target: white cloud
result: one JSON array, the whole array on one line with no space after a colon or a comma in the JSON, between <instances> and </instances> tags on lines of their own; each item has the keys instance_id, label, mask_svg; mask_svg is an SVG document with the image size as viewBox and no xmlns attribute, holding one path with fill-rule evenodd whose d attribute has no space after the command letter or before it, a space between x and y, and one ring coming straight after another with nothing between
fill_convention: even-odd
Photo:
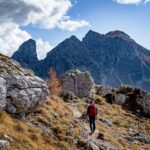
<instances>
[{"instance_id":1,"label":"white cloud","mask_svg":"<svg viewBox=\"0 0 150 150\"><path fill-rule=\"evenodd\" d=\"M32 37L31 36L31 35L26 32L21 30L22 29L19 29L18 25L11 23L2 23L4 24L0 24L0 53L4 54L8 56L11 56L15 51L16 50L17 50L19 45L22 44L22 43Z\"/></svg>"},{"instance_id":2,"label":"white cloud","mask_svg":"<svg viewBox=\"0 0 150 150\"><path fill-rule=\"evenodd\" d=\"M31 25L43 28L50 29L55 28L59 28L71 31L75 30L84 26L88 26L90 24L89 23L83 20L72 20L67 14L68 11L72 6L71 0L0 0L0 52L2 53L11 56L14 51L18 48L20 44L26 40L33 37L30 34L25 31L21 30L20 27L23 26ZM38 56L39 58L43 58L48 49L51 49L50 43L42 41L42 39L37 39L38 51L39 52ZM40 47L44 48L40 51L39 49Z\"/></svg>"},{"instance_id":3,"label":"white cloud","mask_svg":"<svg viewBox=\"0 0 150 150\"><path fill-rule=\"evenodd\" d=\"M1 24L0 33L0 53L3 53L4 55L11 56L18 48L24 41L26 41L31 38L31 35L25 31L20 30L18 26L16 24L8 23L10 24L6 23L8 24ZM36 40L37 50L38 57L39 59L43 59L46 55L48 51L50 51L53 47L46 41L41 40L43 39L34 39Z\"/></svg>"},{"instance_id":4,"label":"white cloud","mask_svg":"<svg viewBox=\"0 0 150 150\"><path fill-rule=\"evenodd\" d=\"M9 21L20 25L27 25L31 24L42 27L42 28L46 28L50 29L55 27L59 27L59 23L61 23L61 21L69 21L71 22L70 18L66 15L68 10L72 7L72 2L71 4L70 0L10 0L0 0L0 23L7 22ZM74 23L75 22L79 24L82 21L71 21ZM69 20L64 20L64 18L69 18ZM80 27L82 27L81 24ZM85 25L87 24L82 24Z\"/></svg>"},{"instance_id":5,"label":"white cloud","mask_svg":"<svg viewBox=\"0 0 150 150\"><path fill-rule=\"evenodd\" d=\"M146 3L150 1L150 0L112 0L114 1L121 4L135 4Z\"/></svg>"},{"instance_id":6,"label":"white cloud","mask_svg":"<svg viewBox=\"0 0 150 150\"><path fill-rule=\"evenodd\" d=\"M39 61L40 59L44 59L46 56L47 52L48 52L54 47L50 45L49 42L45 41L41 40L43 39L40 39L36 40L36 42L38 56Z\"/></svg>"},{"instance_id":7,"label":"white cloud","mask_svg":"<svg viewBox=\"0 0 150 150\"><path fill-rule=\"evenodd\" d=\"M91 25L87 22L83 20L79 21L75 21L71 20L68 19L68 20L61 21L58 25L59 28L71 31L77 30L75 29L85 26L89 26Z\"/></svg>"}]
</instances>

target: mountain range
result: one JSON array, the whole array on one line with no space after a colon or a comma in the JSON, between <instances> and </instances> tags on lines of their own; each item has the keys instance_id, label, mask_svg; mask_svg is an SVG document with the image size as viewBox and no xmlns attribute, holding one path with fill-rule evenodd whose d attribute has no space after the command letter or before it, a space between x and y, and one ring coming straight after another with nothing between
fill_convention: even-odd
<instances>
[{"instance_id":1,"label":"mountain range","mask_svg":"<svg viewBox=\"0 0 150 150\"><path fill-rule=\"evenodd\" d=\"M135 42L130 36L125 33L121 31L113 31L106 34L101 34L90 30L81 41L75 36L70 36L72 37L66 39L55 47L49 52L47 54L46 58L42 60L38 60L36 50L36 45L35 41L31 39L23 43L19 48L13 55L12 58L19 62L23 67L29 68L33 70L35 74L45 79L48 77L48 68L54 68L60 77L65 71L71 70L78 69L82 71L89 71L93 77L96 83L107 85L114 87L117 87L123 84L132 85L130 86L139 87L149 91L150 89L150 51Z\"/></svg>"}]
</instances>

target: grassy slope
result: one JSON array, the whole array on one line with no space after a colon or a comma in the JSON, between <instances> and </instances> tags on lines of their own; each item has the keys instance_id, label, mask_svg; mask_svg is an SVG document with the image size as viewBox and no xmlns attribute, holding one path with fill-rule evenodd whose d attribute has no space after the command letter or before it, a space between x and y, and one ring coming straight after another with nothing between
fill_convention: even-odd
<instances>
[{"instance_id":1,"label":"grassy slope","mask_svg":"<svg viewBox=\"0 0 150 150\"><path fill-rule=\"evenodd\" d=\"M0 112L0 139L4 139L3 134L5 133L14 139L14 143L11 144L11 150L54 150L60 149L63 150L76 150L73 144L73 140L78 139L79 134L82 129L77 123L75 119L72 115L72 112L68 109L67 104L60 99L56 97L51 97L46 104L42 106L35 112L31 114L23 121L12 118L5 112ZM141 146L145 148L150 145L143 144L143 145L139 142L133 143L135 144L130 144L124 140L120 139L120 135L128 135L129 133L128 129L132 127L132 133L138 133L138 131L147 135L150 135L150 120L143 118L139 118L132 114L122 109L121 106L113 105L108 104L103 98L97 96L97 102L98 110L100 111L97 122L97 127L100 133L100 138L109 141L113 143L122 149L129 150L142 150ZM84 101L78 100L75 103L77 104L80 111L85 113L87 105ZM100 118L104 118L113 121L113 125L114 126L110 127L103 123L99 121ZM44 126L48 128L54 134L50 135L37 126L37 124L43 127ZM71 123L74 127L74 130L72 132L68 132L68 129ZM31 124L32 121L35 124Z\"/></svg>"},{"instance_id":2,"label":"grassy slope","mask_svg":"<svg viewBox=\"0 0 150 150\"><path fill-rule=\"evenodd\" d=\"M12 118L6 113L4 112L0 112L0 139L4 139L3 134L5 133L14 139L15 142L11 144L11 150L55 150L59 149L63 150L70 149L75 149L72 145L72 140L78 137L80 129L80 127L76 126L75 131L70 135L68 135L68 127L70 123L75 124L74 117L73 119L72 114L61 99L55 98L51 98L48 102L39 108L36 112L29 115L26 120L23 121ZM31 125L30 121L34 120L39 124L48 128L53 132L56 133L52 136L45 132L41 129L35 125ZM55 118L54 112L57 112L59 116Z\"/></svg>"},{"instance_id":3,"label":"grassy slope","mask_svg":"<svg viewBox=\"0 0 150 150\"><path fill-rule=\"evenodd\" d=\"M121 138L122 135L126 135L127 136L133 134L131 135L138 133L143 133L146 135L150 135L150 119L139 117L126 110L122 109L122 107L118 105L113 104L113 105L106 102L105 99L99 96L96 97L97 106L99 113L98 117L97 118L97 127L99 131L99 138L104 140L109 141L113 143L119 147L120 149L129 150L143 150L150 147L150 144L144 144L137 141L134 143L130 143ZM100 118L106 119L113 122L113 126L111 127L107 126L107 125L100 121ZM85 111L86 105L88 105L83 102L79 102L80 110ZM132 131L128 131L131 129L132 129Z\"/></svg>"}]
</instances>

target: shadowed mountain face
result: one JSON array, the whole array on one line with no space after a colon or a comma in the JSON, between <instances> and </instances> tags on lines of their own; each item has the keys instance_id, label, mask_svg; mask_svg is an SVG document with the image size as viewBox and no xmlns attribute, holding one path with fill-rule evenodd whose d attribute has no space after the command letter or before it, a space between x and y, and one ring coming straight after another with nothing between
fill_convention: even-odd
<instances>
[{"instance_id":1,"label":"shadowed mountain face","mask_svg":"<svg viewBox=\"0 0 150 150\"><path fill-rule=\"evenodd\" d=\"M19 62L22 66L28 68L32 68L32 64L33 65L38 62L38 60L36 50L36 42L34 40L30 39L29 40L25 42L19 47L18 51L17 51L13 54L12 58Z\"/></svg>"},{"instance_id":2,"label":"shadowed mountain face","mask_svg":"<svg viewBox=\"0 0 150 150\"><path fill-rule=\"evenodd\" d=\"M51 51L47 54L47 56L44 60L40 62L40 64L43 68L43 69L42 73L39 68L39 72L37 72L38 75L44 77L44 78L47 77L47 72L48 68L52 67L53 69L54 67L58 74L59 75L61 75L65 72L71 69L79 69L85 71L85 70L89 70L95 78L95 80L98 76L98 66L91 57L87 49L84 44L80 41L74 36L73 36L61 43Z\"/></svg>"},{"instance_id":3,"label":"shadowed mountain face","mask_svg":"<svg viewBox=\"0 0 150 150\"><path fill-rule=\"evenodd\" d=\"M75 36L73 36L65 40L48 53L46 58L44 60L38 61L37 60L36 50L31 48L36 47L34 41L33 43L29 41L25 42L13 56L13 58L20 62L23 66L31 68L35 71L36 74L45 79L48 75L47 72L48 68L52 67L55 68L59 76L65 72L71 69L79 69L84 71L86 70L90 71L95 80L95 82L107 85L116 87L122 84L128 84L134 86L140 87L147 90L150 90L150 51L137 44L135 41L130 38L130 36L120 31L116 31L110 32L104 35L97 33L93 31L89 31L83 39L82 41L78 40Z\"/></svg>"},{"instance_id":4,"label":"shadowed mountain face","mask_svg":"<svg viewBox=\"0 0 150 150\"><path fill-rule=\"evenodd\" d=\"M83 42L86 46L92 58L98 63L100 68L102 68L100 74L101 78L100 82L104 84L114 86L118 86L121 84L128 84L134 86L142 87L142 88L146 89L150 88L147 86L150 85L150 52L139 45L126 34L122 32L119 31L111 32L105 35L102 35L92 31L89 31L83 40Z\"/></svg>"}]
</instances>

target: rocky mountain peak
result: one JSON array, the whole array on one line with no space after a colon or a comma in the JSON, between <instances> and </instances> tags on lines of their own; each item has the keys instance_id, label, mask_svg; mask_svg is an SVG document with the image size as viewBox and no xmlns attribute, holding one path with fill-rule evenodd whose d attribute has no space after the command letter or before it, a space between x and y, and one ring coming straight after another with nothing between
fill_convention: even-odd
<instances>
[{"instance_id":1,"label":"rocky mountain peak","mask_svg":"<svg viewBox=\"0 0 150 150\"><path fill-rule=\"evenodd\" d=\"M95 38L93 39L98 38L99 39L104 38L104 35L94 31L90 30L89 30L83 39L83 40L87 38Z\"/></svg>"},{"instance_id":2,"label":"rocky mountain peak","mask_svg":"<svg viewBox=\"0 0 150 150\"><path fill-rule=\"evenodd\" d=\"M94 31L90 30L85 36L81 42L76 36L72 36L68 38L62 42L47 54L47 57L43 60L37 63L36 46L35 42L31 39L21 45L19 49L13 56L14 59L21 63L22 66L27 67L35 71L36 75L37 75L43 78L47 78L48 74L47 73L48 68L52 67L56 70L58 75L62 75L65 72L72 69L79 69L83 71L89 71L94 78L95 82L114 87L119 87L122 83L125 84L130 85L142 88L149 91L150 77L150 72L149 68L150 64L149 58L150 56L150 52L146 49L141 46L131 39L130 36L123 32L118 30L110 32L106 34L101 34Z\"/></svg>"},{"instance_id":3,"label":"rocky mountain peak","mask_svg":"<svg viewBox=\"0 0 150 150\"><path fill-rule=\"evenodd\" d=\"M80 40L74 35L73 35L68 39L73 40Z\"/></svg>"},{"instance_id":4,"label":"rocky mountain peak","mask_svg":"<svg viewBox=\"0 0 150 150\"><path fill-rule=\"evenodd\" d=\"M35 40L31 39L30 39L25 42L30 43L34 43L35 44L36 43Z\"/></svg>"},{"instance_id":5,"label":"rocky mountain peak","mask_svg":"<svg viewBox=\"0 0 150 150\"><path fill-rule=\"evenodd\" d=\"M30 39L26 41L19 47L19 49L17 50L24 52L27 52L25 53L30 52L36 53L36 44L35 40L31 39ZM26 48L27 48L26 51L23 49Z\"/></svg>"},{"instance_id":6,"label":"rocky mountain peak","mask_svg":"<svg viewBox=\"0 0 150 150\"><path fill-rule=\"evenodd\" d=\"M80 44L82 42L75 36L73 35L69 38L68 38L61 43L61 44L65 45L64 44L70 45L69 44L71 45L74 44L72 45L76 44Z\"/></svg>"},{"instance_id":7,"label":"rocky mountain peak","mask_svg":"<svg viewBox=\"0 0 150 150\"><path fill-rule=\"evenodd\" d=\"M13 55L12 58L18 61L23 67L27 67L30 68L31 64L34 64L38 62L38 60L36 50L36 43L33 39L29 39L29 40L23 43L19 48Z\"/></svg>"},{"instance_id":8,"label":"rocky mountain peak","mask_svg":"<svg viewBox=\"0 0 150 150\"><path fill-rule=\"evenodd\" d=\"M109 32L105 35L108 37L118 37L126 39L129 39L130 41L130 36L124 32L122 31L116 30L114 31Z\"/></svg>"},{"instance_id":9,"label":"rocky mountain peak","mask_svg":"<svg viewBox=\"0 0 150 150\"><path fill-rule=\"evenodd\" d=\"M77 37L73 35L74 36L70 36L72 37L66 39L63 41L52 50L46 54L48 55L46 56L52 55L50 54L58 53L59 50L59 54L61 57L61 53L63 55L65 53L70 53L74 51L75 49L76 51L81 49L78 47L81 47L82 43Z\"/></svg>"}]
</instances>

